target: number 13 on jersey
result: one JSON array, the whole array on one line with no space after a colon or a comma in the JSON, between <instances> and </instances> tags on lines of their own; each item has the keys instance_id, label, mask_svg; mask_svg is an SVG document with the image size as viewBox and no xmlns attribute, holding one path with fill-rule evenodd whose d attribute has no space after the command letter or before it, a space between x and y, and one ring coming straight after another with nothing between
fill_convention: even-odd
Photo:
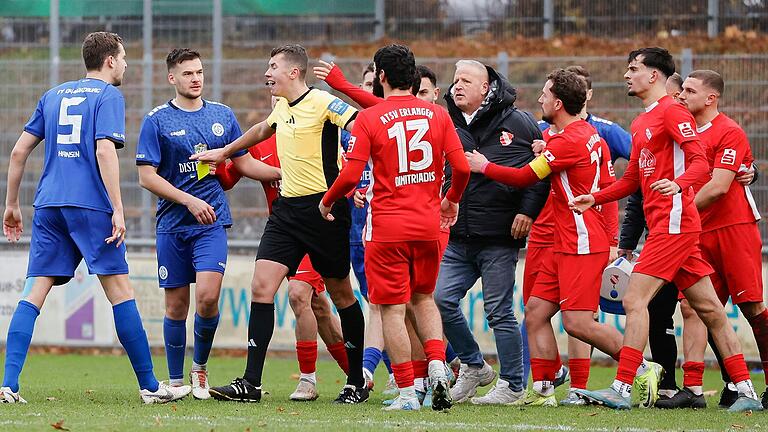
<instances>
[{"instance_id":1,"label":"number 13 on jersey","mask_svg":"<svg viewBox=\"0 0 768 432\"><path fill-rule=\"evenodd\" d=\"M434 181L436 177L434 171L423 173L418 172L423 171L433 165L433 159L432 144L425 140L422 140L429 130L429 124L428 119L415 119L395 123L387 130L389 139L395 138L398 152L398 172L405 175L396 176L395 181L397 187L409 184L429 182ZM421 160L410 160L410 153L416 151L421 151ZM411 139L407 140L406 135L406 131L413 132ZM414 172L411 174L405 174L410 172Z\"/></svg>"}]
</instances>

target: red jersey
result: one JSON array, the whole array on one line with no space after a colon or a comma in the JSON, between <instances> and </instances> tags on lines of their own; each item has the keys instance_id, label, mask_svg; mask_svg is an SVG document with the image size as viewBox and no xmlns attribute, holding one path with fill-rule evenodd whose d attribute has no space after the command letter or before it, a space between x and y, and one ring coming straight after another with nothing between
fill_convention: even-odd
<instances>
[{"instance_id":1,"label":"red jersey","mask_svg":"<svg viewBox=\"0 0 768 432\"><path fill-rule=\"evenodd\" d=\"M576 196L593 193L599 189L601 166L601 153L604 142L595 129L585 121L579 120L567 125L562 132L549 138L540 163L545 161L553 175L550 176L552 187L550 199L554 218L554 252L574 254L589 254L608 251L609 244L603 217L597 209L592 208L582 214L577 214L569 209L568 202ZM541 168L533 167L537 173Z\"/></svg>"},{"instance_id":2,"label":"red jersey","mask_svg":"<svg viewBox=\"0 0 768 432\"><path fill-rule=\"evenodd\" d=\"M536 247L544 247L554 245L554 238L555 226L553 204L553 198L554 190L553 188L545 205L534 223L529 236L528 245ZM600 159L600 170L598 184L599 190L607 187L615 182L615 174L611 160L611 156L609 148L604 139L601 139L600 147L598 150L598 155ZM617 203L613 202L603 206L600 210L603 215L606 231L607 232L610 246L616 246L618 243L618 212ZM556 135L548 128L542 134L545 141L549 142L550 138Z\"/></svg>"},{"instance_id":3,"label":"red jersey","mask_svg":"<svg viewBox=\"0 0 768 432\"><path fill-rule=\"evenodd\" d=\"M710 123L700 126L697 130L704 145L709 166L711 170L718 168L732 171L736 173L748 170L754 160L749 142L745 133L739 125L724 114L720 113ZM753 223L761 218L750 189L733 180L727 193L705 209L700 211L701 222L703 231L710 231L728 226L745 223ZM705 183L711 179L711 174L693 187L697 193Z\"/></svg>"},{"instance_id":4,"label":"red jersey","mask_svg":"<svg viewBox=\"0 0 768 432\"><path fill-rule=\"evenodd\" d=\"M249 148L248 150L252 157L261 161L268 165L275 167L280 167L280 163L276 149L276 135L272 135L271 137ZM218 164L216 175L224 190L229 190L239 181L242 176L234 166L233 162L229 161L225 164ZM275 180L271 181L261 181L264 191L270 215L272 212L272 204L279 194L281 182L280 180Z\"/></svg>"},{"instance_id":5,"label":"red jersey","mask_svg":"<svg viewBox=\"0 0 768 432\"><path fill-rule=\"evenodd\" d=\"M387 242L422 240L437 240L439 236L440 189L443 177L444 155L463 149L450 117L442 107L422 101L411 95L405 96L391 96L383 102L361 112L357 116L350 140L351 150L346 157L351 160L367 161L371 168L371 181L366 194L369 203L368 220L364 233L365 240Z\"/></svg>"},{"instance_id":6,"label":"red jersey","mask_svg":"<svg viewBox=\"0 0 768 432\"><path fill-rule=\"evenodd\" d=\"M688 110L668 96L664 96L646 108L646 112L638 116L631 125L633 141L631 158L624 176L612 187L594 194L596 204L614 201L630 194L640 185L644 199L643 208L650 233L680 234L701 231L700 217L694 203L693 185L705 175L708 169L702 144L696 131L696 122ZM674 180L681 188L681 192L669 197L651 189L652 183L663 179Z\"/></svg>"}]
</instances>

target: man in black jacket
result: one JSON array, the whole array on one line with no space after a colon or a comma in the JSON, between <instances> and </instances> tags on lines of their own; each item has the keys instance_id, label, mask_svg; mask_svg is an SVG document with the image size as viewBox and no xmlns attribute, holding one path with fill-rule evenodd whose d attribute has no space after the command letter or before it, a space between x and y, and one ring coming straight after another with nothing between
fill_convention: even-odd
<instances>
[{"instance_id":1,"label":"man in black jacket","mask_svg":"<svg viewBox=\"0 0 768 432\"><path fill-rule=\"evenodd\" d=\"M491 384L496 374L484 360L458 303L480 277L483 282L484 309L490 328L494 331L500 368L500 378L494 388L485 396L471 399L474 404L511 404L524 397L521 334L513 312L513 293L518 250L525 245L525 237L546 201L549 191L549 182L541 182L530 188L521 190L492 181L481 174L472 174L460 204L457 223L451 228L450 239L442 261L434 298L441 313L446 336L461 360L462 368L456 384L450 391L455 403L463 402L475 395L477 387ZM521 168L535 158L530 146L534 139L541 139L541 134L531 114L519 110L515 107L516 91L504 77L491 68L473 60L461 60L456 65L454 83L445 97L449 111L466 151L476 150L496 164ZM450 183L450 172L446 171L446 189Z\"/></svg>"}]
</instances>

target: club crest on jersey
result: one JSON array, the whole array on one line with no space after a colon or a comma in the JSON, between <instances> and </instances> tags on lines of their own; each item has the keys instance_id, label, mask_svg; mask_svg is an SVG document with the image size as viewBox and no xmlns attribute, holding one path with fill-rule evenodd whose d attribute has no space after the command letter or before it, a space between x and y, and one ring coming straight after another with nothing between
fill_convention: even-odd
<instances>
[{"instance_id":1,"label":"club crest on jersey","mask_svg":"<svg viewBox=\"0 0 768 432\"><path fill-rule=\"evenodd\" d=\"M217 122L212 125L211 129L213 133L215 136L220 137L224 135L224 128L222 124Z\"/></svg>"},{"instance_id":2,"label":"club crest on jersey","mask_svg":"<svg viewBox=\"0 0 768 432\"><path fill-rule=\"evenodd\" d=\"M501 135L500 136L500 142L502 146L507 146L513 142L514 138L514 134L511 133L507 131L502 131Z\"/></svg>"},{"instance_id":3,"label":"club crest on jersey","mask_svg":"<svg viewBox=\"0 0 768 432\"><path fill-rule=\"evenodd\" d=\"M721 164L734 165L735 165L736 159L736 150L734 149L725 149L722 157L721 158Z\"/></svg>"},{"instance_id":4,"label":"club crest on jersey","mask_svg":"<svg viewBox=\"0 0 768 432\"><path fill-rule=\"evenodd\" d=\"M639 168L643 171L643 175L646 177L650 176L655 170L656 161L655 156L651 151L646 148L643 148L640 153L638 162Z\"/></svg>"},{"instance_id":5,"label":"club crest on jersey","mask_svg":"<svg viewBox=\"0 0 768 432\"><path fill-rule=\"evenodd\" d=\"M166 267L164 266L160 266L158 270L158 274L161 280L166 280L168 276L168 271Z\"/></svg>"},{"instance_id":6,"label":"club crest on jersey","mask_svg":"<svg viewBox=\"0 0 768 432\"><path fill-rule=\"evenodd\" d=\"M690 122L684 122L678 124L678 128L682 136L688 138L693 137L696 135L695 131Z\"/></svg>"},{"instance_id":7,"label":"club crest on jersey","mask_svg":"<svg viewBox=\"0 0 768 432\"><path fill-rule=\"evenodd\" d=\"M547 161L551 163L552 162L555 160L555 157L549 150L545 150L542 154L547 160Z\"/></svg>"}]
</instances>

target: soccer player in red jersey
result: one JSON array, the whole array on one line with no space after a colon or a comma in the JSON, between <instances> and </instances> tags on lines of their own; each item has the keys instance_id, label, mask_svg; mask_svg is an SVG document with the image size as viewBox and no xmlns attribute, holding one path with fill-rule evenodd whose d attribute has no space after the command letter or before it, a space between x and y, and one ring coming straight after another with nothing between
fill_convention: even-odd
<instances>
[{"instance_id":1,"label":"soccer player in red jersey","mask_svg":"<svg viewBox=\"0 0 768 432\"><path fill-rule=\"evenodd\" d=\"M605 143L594 128L578 117L586 100L587 86L585 80L573 72L560 69L550 74L539 98L545 121L555 126L560 132L549 136L545 151L524 168L508 168L491 163L479 152L466 153L473 172L481 172L493 180L517 187L526 187L554 173L550 198L554 223L554 252L552 260L544 260L526 304L526 318L534 384L524 403L530 405L557 406L554 394L554 379L559 367L557 346L550 320L560 309L565 329L570 335L596 347L607 354L616 357L620 348L621 334L614 328L594 321L593 314L597 311L602 272L608 260L609 240L603 214L594 209L577 216L568 209L568 200L577 195L597 190L600 183L602 158L610 158L610 153L602 154Z\"/></svg>"},{"instance_id":2,"label":"soccer player in red jersey","mask_svg":"<svg viewBox=\"0 0 768 432\"><path fill-rule=\"evenodd\" d=\"M626 78L629 96L636 96L643 101L646 111L634 120L631 127L633 142L631 160L623 177L611 187L593 194L585 194L572 199L570 205L575 212L582 213L594 205L614 201L630 194L641 186L644 199L643 205L649 231L645 246L634 268L623 304L626 314L626 327L616 379L610 388L597 391L576 391L587 400L618 409L629 409L631 405L630 395L637 367L643 360L643 352L648 338L648 304L664 283L671 281L683 291L690 304L707 326L724 358L724 363L740 394L739 399L731 406L730 411L762 410L762 406L754 390L739 342L709 279L713 269L703 258L699 248L700 220L694 201L693 185L706 176L709 169L693 116L665 93L666 80L674 71L674 62L668 51L661 48L644 48L629 53Z\"/></svg>"},{"instance_id":3,"label":"soccer player in red jersey","mask_svg":"<svg viewBox=\"0 0 768 432\"><path fill-rule=\"evenodd\" d=\"M416 410L421 408L413 386L414 379L410 344L405 326L406 303L412 303L419 333L429 362L429 375L433 392L432 409L439 410L451 407L445 363L445 350L439 313L432 297L440 262L438 238L440 225L446 226L455 222L460 198L469 177L466 161L461 152L462 146L447 112L439 107L416 99L410 92L416 70L413 54L406 46L390 45L378 50L374 58L376 75L374 84L383 86L386 101L360 113L354 128L347 167L325 195L319 207L324 217L328 217L332 203L339 197L352 190L367 162L371 165L372 177L367 196L369 203L369 222L365 228L366 249L365 266L370 288L369 297L371 302L380 305L385 339L400 392L399 397L385 410ZM451 188L441 203L439 196L445 156L455 173Z\"/></svg>"},{"instance_id":4,"label":"soccer player in red jersey","mask_svg":"<svg viewBox=\"0 0 768 432\"><path fill-rule=\"evenodd\" d=\"M694 116L711 171L711 178L693 186L696 193L695 202L701 218L702 230L700 241L702 256L716 271L710 276L717 294L723 304L730 298L739 307L752 328L760 355L764 372L768 366L768 314L763 302L763 291L761 251L762 244L757 224L760 216L749 188L736 181L737 174L747 171L754 160L747 136L737 123L718 110L719 100L724 90L724 82L719 73L709 70L699 70L691 73L685 80L679 100ZM670 408L707 406L702 391L704 353L706 346L706 328L684 299L681 303L686 340L686 360L683 366L685 387L668 402ZM762 399L763 408L768 404L768 392L764 392Z\"/></svg>"}]
</instances>

